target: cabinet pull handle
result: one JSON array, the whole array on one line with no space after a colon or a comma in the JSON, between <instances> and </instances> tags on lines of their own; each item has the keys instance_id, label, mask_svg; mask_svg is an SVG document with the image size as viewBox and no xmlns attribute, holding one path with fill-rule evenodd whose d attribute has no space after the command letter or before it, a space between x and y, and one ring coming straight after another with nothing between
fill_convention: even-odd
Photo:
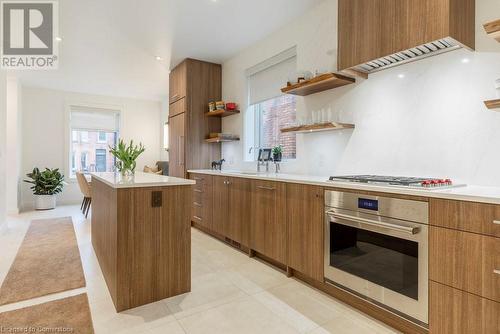
<instances>
[{"instance_id":1,"label":"cabinet pull handle","mask_svg":"<svg viewBox=\"0 0 500 334\"><path fill-rule=\"evenodd\" d=\"M497 269L493 270L493 273L499 275L500 275L500 269Z\"/></svg>"},{"instance_id":2,"label":"cabinet pull handle","mask_svg":"<svg viewBox=\"0 0 500 334\"><path fill-rule=\"evenodd\" d=\"M193 190L193 191L198 193L202 193L202 190L196 189Z\"/></svg>"},{"instance_id":3,"label":"cabinet pull handle","mask_svg":"<svg viewBox=\"0 0 500 334\"><path fill-rule=\"evenodd\" d=\"M273 187L257 186L257 188L265 190L268 190L273 191L277 189Z\"/></svg>"},{"instance_id":4,"label":"cabinet pull handle","mask_svg":"<svg viewBox=\"0 0 500 334\"><path fill-rule=\"evenodd\" d=\"M500 225L500 220L493 220L493 224Z\"/></svg>"},{"instance_id":5,"label":"cabinet pull handle","mask_svg":"<svg viewBox=\"0 0 500 334\"><path fill-rule=\"evenodd\" d=\"M204 179L205 178L194 177L194 180L199 181L203 181Z\"/></svg>"},{"instance_id":6,"label":"cabinet pull handle","mask_svg":"<svg viewBox=\"0 0 500 334\"><path fill-rule=\"evenodd\" d=\"M194 205L199 207L203 207L201 206L203 205L197 202L193 202Z\"/></svg>"},{"instance_id":7,"label":"cabinet pull handle","mask_svg":"<svg viewBox=\"0 0 500 334\"><path fill-rule=\"evenodd\" d=\"M195 216L192 217L200 221L202 221L204 220L200 217L195 215Z\"/></svg>"}]
</instances>

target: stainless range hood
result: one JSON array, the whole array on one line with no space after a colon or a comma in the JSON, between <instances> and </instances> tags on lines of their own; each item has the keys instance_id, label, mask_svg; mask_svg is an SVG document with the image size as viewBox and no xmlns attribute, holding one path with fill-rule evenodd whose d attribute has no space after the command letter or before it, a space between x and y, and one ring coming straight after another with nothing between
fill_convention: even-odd
<instances>
[{"instance_id":1,"label":"stainless range hood","mask_svg":"<svg viewBox=\"0 0 500 334\"><path fill-rule=\"evenodd\" d=\"M458 49L462 47L458 42L451 38L445 38L424 44L399 52L358 65L352 68L357 71L369 74L389 68L428 57L437 55Z\"/></svg>"},{"instance_id":2,"label":"stainless range hood","mask_svg":"<svg viewBox=\"0 0 500 334\"><path fill-rule=\"evenodd\" d=\"M461 48L474 49L475 45L475 0L412 0L408 1L398 0L338 0L338 55L337 60L339 72L354 72L365 75L392 67Z\"/></svg>"}]
</instances>

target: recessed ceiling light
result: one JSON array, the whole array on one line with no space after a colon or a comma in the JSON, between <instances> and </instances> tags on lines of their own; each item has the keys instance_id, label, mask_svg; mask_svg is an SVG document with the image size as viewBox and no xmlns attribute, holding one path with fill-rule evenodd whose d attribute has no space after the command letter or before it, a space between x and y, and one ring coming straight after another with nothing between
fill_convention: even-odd
<instances>
[{"instance_id":1,"label":"recessed ceiling light","mask_svg":"<svg viewBox=\"0 0 500 334\"><path fill-rule=\"evenodd\" d=\"M403 79L401 78L405 78L405 75L403 74L398 74L398 78Z\"/></svg>"},{"instance_id":2,"label":"recessed ceiling light","mask_svg":"<svg viewBox=\"0 0 500 334\"><path fill-rule=\"evenodd\" d=\"M163 58L159 56L155 56L155 59L158 61L162 61L163 59Z\"/></svg>"},{"instance_id":3,"label":"recessed ceiling light","mask_svg":"<svg viewBox=\"0 0 500 334\"><path fill-rule=\"evenodd\" d=\"M54 39L58 42L61 42L62 40L62 38L61 37L57 37Z\"/></svg>"},{"instance_id":4,"label":"recessed ceiling light","mask_svg":"<svg viewBox=\"0 0 500 334\"><path fill-rule=\"evenodd\" d=\"M470 59L468 58L463 58L462 61L462 63L469 63L470 61Z\"/></svg>"}]
</instances>

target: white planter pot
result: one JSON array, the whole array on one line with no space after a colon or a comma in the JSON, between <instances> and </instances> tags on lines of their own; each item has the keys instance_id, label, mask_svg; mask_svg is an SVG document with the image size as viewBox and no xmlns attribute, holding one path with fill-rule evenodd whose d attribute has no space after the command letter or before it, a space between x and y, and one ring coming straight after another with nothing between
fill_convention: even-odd
<instances>
[{"instance_id":1,"label":"white planter pot","mask_svg":"<svg viewBox=\"0 0 500 334\"><path fill-rule=\"evenodd\" d=\"M47 210L54 209L56 206L56 196L54 195L34 195L35 197L35 209L38 210Z\"/></svg>"}]
</instances>

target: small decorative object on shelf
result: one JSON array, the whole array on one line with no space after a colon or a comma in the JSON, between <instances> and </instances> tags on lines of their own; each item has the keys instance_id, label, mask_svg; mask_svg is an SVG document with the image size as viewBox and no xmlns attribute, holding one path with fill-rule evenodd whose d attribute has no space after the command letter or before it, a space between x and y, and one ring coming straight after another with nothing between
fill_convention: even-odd
<instances>
[{"instance_id":1,"label":"small decorative object on shelf","mask_svg":"<svg viewBox=\"0 0 500 334\"><path fill-rule=\"evenodd\" d=\"M225 108L225 102L223 101L218 101L214 104L216 104L216 110L224 110Z\"/></svg>"},{"instance_id":2,"label":"small decorative object on shelf","mask_svg":"<svg viewBox=\"0 0 500 334\"><path fill-rule=\"evenodd\" d=\"M216 106L215 102L209 102L209 112L214 112L216 110Z\"/></svg>"},{"instance_id":3,"label":"small decorative object on shelf","mask_svg":"<svg viewBox=\"0 0 500 334\"><path fill-rule=\"evenodd\" d=\"M135 145L132 139L127 146L121 138L119 142L115 147L110 147L110 153L117 159L116 164L116 169L120 172L122 176L131 176L135 174L136 162L137 158L145 151L145 149L141 142L139 145Z\"/></svg>"},{"instance_id":4,"label":"small decorative object on shelf","mask_svg":"<svg viewBox=\"0 0 500 334\"><path fill-rule=\"evenodd\" d=\"M493 38L499 42L500 42L500 19L494 21L483 24L483 26L488 35Z\"/></svg>"},{"instance_id":5,"label":"small decorative object on shelf","mask_svg":"<svg viewBox=\"0 0 500 334\"><path fill-rule=\"evenodd\" d=\"M324 123L320 123L307 125L303 125L284 128L280 130L282 133L290 132L301 133L306 133L323 131L334 130L347 129L351 129L356 128L354 124L343 123L331 122L326 122Z\"/></svg>"},{"instance_id":6,"label":"small decorative object on shelf","mask_svg":"<svg viewBox=\"0 0 500 334\"><path fill-rule=\"evenodd\" d=\"M228 111L233 111L237 109L237 104L233 102L229 102L227 103L226 104L225 110L226 109Z\"/></svg>"},{"instance_id":7,"label":"small decorative object on shelf","mask_svg":"<svg viewBox=\"0 0 500 334\"><path fill-rule=\"evenodd\" d=\"M340 74L332 73L326 73L328 74L319 75L309 80L300 81L296 84L292 84L288 83L287 87L282 88L281 90L283 93L301 96L305 96L331 89L355 83L355 79L350 77L345 76Z\"/></svg>"},{"instance_id":8,"label":"small decorative object on shelf","mask_svg":"<svg viewBox=\"0 0 500 334\"><path fill-rule=\"evenodd\" d=\"M213 170L222 170L222 166L225 161L225 159L222 159L218 161L213 161L211 164L212 171Z\"/></svg>"}]
</instances>

